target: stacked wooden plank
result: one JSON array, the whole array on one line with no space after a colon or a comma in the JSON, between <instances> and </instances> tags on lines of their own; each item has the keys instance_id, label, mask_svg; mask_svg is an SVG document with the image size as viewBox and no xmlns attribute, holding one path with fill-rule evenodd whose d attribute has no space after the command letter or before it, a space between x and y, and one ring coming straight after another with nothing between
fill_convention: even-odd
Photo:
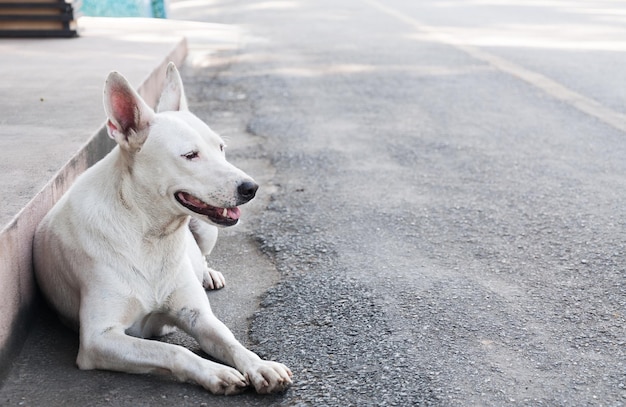
<instances>
[{"instance_id":1,"label":"stacked wooden plank","mask_svg":"<svg viewBox=\"0 0 626 407\"><path fill-rule=\"evenodd\" d=\"M72 4L64 0L25 0L21 1L13 0L0 0L0 37L73 37L77 35L75 19Z\"/></svg>"}]
</instances>

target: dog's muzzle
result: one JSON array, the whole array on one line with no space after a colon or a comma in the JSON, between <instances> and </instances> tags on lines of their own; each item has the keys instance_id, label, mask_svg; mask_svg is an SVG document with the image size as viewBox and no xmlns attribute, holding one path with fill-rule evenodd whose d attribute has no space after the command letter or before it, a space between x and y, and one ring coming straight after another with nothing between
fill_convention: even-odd
<instances>
[{"instance_id":1,"label":"dog's muzzle","mask_svg":"<svg viewBox=\"0 0 626 407\"><path fill-rule=\"evenodd\" d=\"M236 224L240 217L240 211L237 206L224 208L212 206L189 193L183 191L179 191L174 194L176 199L182 206L195 213L206 216L211 222L221 226L232 226ZM250 181L246 181L237 186L237 205L241 205L253 199L258 189L258 185Z\"/></svg>"}]
</instances>

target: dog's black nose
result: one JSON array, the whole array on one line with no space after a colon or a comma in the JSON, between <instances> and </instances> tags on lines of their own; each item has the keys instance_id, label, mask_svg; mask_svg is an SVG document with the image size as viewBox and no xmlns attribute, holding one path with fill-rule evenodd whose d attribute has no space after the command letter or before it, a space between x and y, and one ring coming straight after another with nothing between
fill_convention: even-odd
<instances>
[{"instance_id":1,"label":"dog's black nose","mask_svg":"<svg viewBox=\"0 0 626 407\"><path fill-rule=\"evenodd\" d=\"M238 186L237 190L240 197L244 202L246 202L254 198L259 185L251 181L245 181Z\"/></svg>"}]
</instances>

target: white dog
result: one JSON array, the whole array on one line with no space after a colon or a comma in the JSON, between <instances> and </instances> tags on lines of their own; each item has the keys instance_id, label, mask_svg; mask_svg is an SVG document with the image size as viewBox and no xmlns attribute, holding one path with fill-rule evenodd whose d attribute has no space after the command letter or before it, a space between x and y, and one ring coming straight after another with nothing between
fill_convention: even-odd
<instances>
[{"instance_id":1,"label":"white dog","mask_svg":"<svg viewBox=\"0 0 626 407\"><path fill-rule=\"evenodd\" d=\"M238 206L252 199L258 187L250 177L226 161L223 140L188 109L180 75L171 62L156 114L119 73L112 72L106 80L104 96L108 133L119 144L112 152L83 174L47 215L37 229L34 240L34 264L38 282L47 299L65 321L79 329L80 341L77 363L80 369L106 369L134 373L167 372L184 381L192 381L217 394L236 394L251 384L260 393L283 391L291 384L292 372L283 364L263 360L238 342L228 328L213 315L204 288L221 288L224 284L223 275L207 267L205 257L212 249L217 237L217 226L236 225L240 216ZM183 347L158 341L142 339L170 332L175 325L195 338L205 352L236 369L200 357Z\"/></svg>"}]
</instances>

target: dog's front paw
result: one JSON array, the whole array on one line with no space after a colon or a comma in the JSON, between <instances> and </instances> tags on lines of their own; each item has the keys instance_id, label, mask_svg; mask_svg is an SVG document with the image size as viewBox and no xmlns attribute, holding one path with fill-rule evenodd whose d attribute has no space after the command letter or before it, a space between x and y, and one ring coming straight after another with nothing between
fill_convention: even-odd
<instances>
[{"instance_id":1,"label":"dog's front paw","mask_svg":"<svg viewBox=\"0 0 626 407\"><path fill-rule=\"evenodd\" d=\"M281 363L269 361L259 360L246 373L246 378L259 394L265 394L285 391L292 383L292 374L291 370Z\"/></svg>"},{"instance_id":2,"label":"dog's front paw","mask_svg":"<svg viewBox=\"0 0 626 407\"><path fill-rule=\"evenodd\" d=\"M248 382L242 374L236 370L225 366L216 372L200 382L202 386L213 394L222 395L234 395L245 391L248 386Z\"/></svg>"},{"instance_id":3,"label":"dog's front paw","mask_svg":"<svg viewBox=\"0 0 626 407\"><path fill-rule=\"evenodd\" d=\"M204 272L202 286L203 284L204 289L209 290L214 290L223 288L225 285L225 279L222 273L211 268L207 268Z\"/></svg>"}]
</instances>

